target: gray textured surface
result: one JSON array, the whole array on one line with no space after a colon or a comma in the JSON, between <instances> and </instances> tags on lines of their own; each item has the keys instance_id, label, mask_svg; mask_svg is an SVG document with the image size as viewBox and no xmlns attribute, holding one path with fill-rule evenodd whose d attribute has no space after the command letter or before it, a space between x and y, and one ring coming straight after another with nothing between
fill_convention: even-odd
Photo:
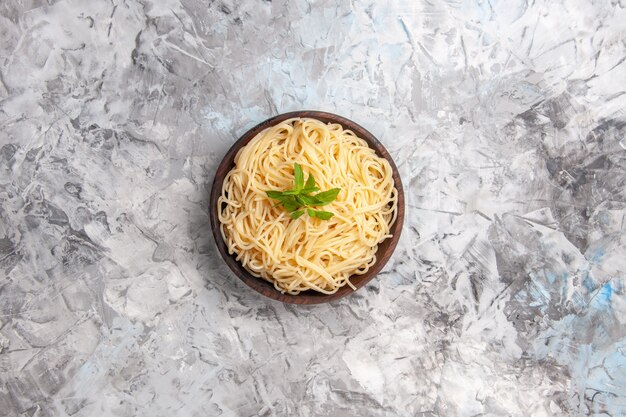
<instances>
[{"instance_id":1,"label":"gray textured surface","mask_svg":"<svg viewBox=\"0 0 626 417\"><path fill-rule=\"evenodd\" d=\"M625 189L626 185L626 6L622 1L512 2L470 2L244 1L1 1L0 8L0 415L151 416L463 416L626 415ZM235 279L216 254L207 221L208 188L219 160L240 133L273 114L299 109L321 109L349 116L374 132L393 154L403 177L408 201L406 226L397 252L381 277L355 295L334 304L308 308L281 305L258 297Z\"/></svg>"}]
</instances>

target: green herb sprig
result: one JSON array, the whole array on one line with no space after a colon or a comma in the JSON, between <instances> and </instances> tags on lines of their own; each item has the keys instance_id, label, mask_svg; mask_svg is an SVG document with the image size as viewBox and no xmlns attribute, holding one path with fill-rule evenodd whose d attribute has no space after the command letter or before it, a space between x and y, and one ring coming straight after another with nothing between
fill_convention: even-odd
<instances>
[{"instance_id":1,"label":"green herb sprig","mask_svg":"<svg viewBox=\"0 0 626 417\"><path fill-rule=\"evenodd\" d=\"M329 204L335 200L341 189L335 188L312 195L315 192L320 190L316 185L314 177L310 173L305 184L302 168L299 163L294 163L294 188L287 191L266 191L268 198L280 201L276 205L281 205L289 212L292 219L297 219L306 212L309 216L325 220L329 219L335 214L327 211L313 209L310 207L319 207Z\"/></svg>"}]
</instances>

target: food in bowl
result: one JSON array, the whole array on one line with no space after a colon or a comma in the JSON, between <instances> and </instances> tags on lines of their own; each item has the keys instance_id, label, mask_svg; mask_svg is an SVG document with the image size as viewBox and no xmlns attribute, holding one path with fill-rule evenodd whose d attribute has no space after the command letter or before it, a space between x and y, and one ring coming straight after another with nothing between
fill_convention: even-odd
<instances>
[{"instance_id":1,"label":"food in bowl","mask_svg":"<svg viewBox=\"0 0 626 417\"><path fill-rule=\"evenodd\" d=\"M386 159L378 156L366 142L339 124L323 122L312 118L292 118L265 129L239 150L234 159L234 166L224 178L217 207L221 235L228 249L251 275L270 281L278 291L294 295L310 290L331 295L345 285L355 288L350 281L350 276L365 274L376 262L376 252L381 242L392 237L390 232L398 213L398 193L394 184L392 167Z\"/></svg>"}]
</instances>

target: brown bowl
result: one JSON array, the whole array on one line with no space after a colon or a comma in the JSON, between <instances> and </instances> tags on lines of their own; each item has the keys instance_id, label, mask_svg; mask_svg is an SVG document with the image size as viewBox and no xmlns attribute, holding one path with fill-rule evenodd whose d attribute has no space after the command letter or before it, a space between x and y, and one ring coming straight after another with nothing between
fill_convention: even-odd
<instances>
[{"instance_id":1,"label":"brown bowl","mask_svg":"<svg viewBox=\"0 0 626 417\"><path fill-rule=\"evenodd\" d=\"M223 182L226 175L234 166L234 159L239 149L243 147L261 131L269 127L291 118L313 118L328 123L336 123L342 125L344 129L352 130L357 136L365 140L371 148L375 150L378 156L388 159L393 171L393 177L398 194L397 219L391 228L392 238L384 240L378 247L376 263L363 275L353 275L350 280L357 289L361 288L377 275L390 258L398 242L402 228L404 217L404 195L401 181L397 168L388 152L378 140L368 131L356 123L343 117L330 113L315 111L296 111L275 116L257 125L240 137L225 155L216 172L211 191L209 206L210 221L214 238L221 255L230 269L247 285L261 294L272 299L287 303L298 304L317 304L332 301L353 293L353 289L346 285L340 288L336 293L329 295L309 290L296 295L284 294L275 289L272 283L253 276L235 259L235 255L229 255L227 246L221 235L217 209L217 201L220 196Z\"/></svg>"}]
</instances>

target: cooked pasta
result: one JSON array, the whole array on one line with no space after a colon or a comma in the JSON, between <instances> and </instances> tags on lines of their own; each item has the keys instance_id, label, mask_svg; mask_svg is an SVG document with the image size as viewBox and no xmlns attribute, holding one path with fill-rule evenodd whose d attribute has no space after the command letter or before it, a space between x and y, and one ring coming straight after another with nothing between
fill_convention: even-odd
<instances>
[{"instance_id":1,"label":"cooked pasta","mask_svg":"<svg viewBox=\"0 0 626 417\"><path fill-rule=\"evenodd\" d=\"M316 119L294 118L263 130L236 154L234 167L224 178L218 208L221 233L230 253L253 275L273 283L276 289L284 293L297 294L306 290L314 290L326 294L332 294L346 284L355 289L350 280L351 275L364 274L376 261L377 246L384 240L391 237L390 229L397 217L397 193L392 176L392 168L387 160L376 155L363 139L338 124L326 124ZM323 208L335 214L328 221L306 216L293 220L287 211L267 196L266 191L291 189L294 179L294 165L297 161L306 175L312 174L321 190L341 188L337 198Z\"/></svg>"}]
</instances>

